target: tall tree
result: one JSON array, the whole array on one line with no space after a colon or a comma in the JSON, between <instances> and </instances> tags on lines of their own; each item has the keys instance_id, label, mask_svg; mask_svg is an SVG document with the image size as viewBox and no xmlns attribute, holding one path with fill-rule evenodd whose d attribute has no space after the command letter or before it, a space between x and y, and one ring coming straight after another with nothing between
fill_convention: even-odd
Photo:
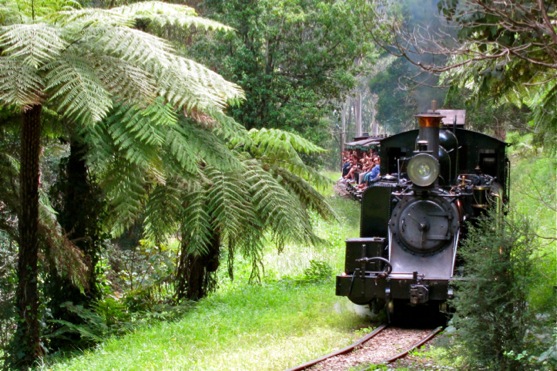
<instances>
[{"instance_id":1,"label":"tall tree","mask_svg":"<svg viewBox=\"0 0 557 371\"><path fill-rule=\"evenodd\" d=\"M20 187L18 287L17 311L21 319L14 341L19 350L11 353L11 365L24 368L31 366L42 354L39 335L37 282L38 270L38 215L39 163L41 132L41 114L44 107L54 110L70 122L82 125L93 125L104 118L117 100L144 106L151 103L160 96L170 104L189 113L205 112L210 116L220 113L228 102L242 97L238 87L225 81L218 75L189 60L177 56L169 45L159 38L131 28L137 13L145 17L161 9L161 3L146 3L104 11L91 9L53 12L40 18L33 12L29 23L14 24L0 28L0 47L3 51L0 61L0 102L7 106L20 108L22 112ZM166 21L189 20L193 14L191 8L174 6Z\"/></svg>"},{"instance_id":2,"label":"tall tree","mask_svg":"<svg viewBox=\"0 0 557 371\"><path fill-rule=\"evenodd\" d=\"M222 21L238 30L235 34L197 44L197 55L205 58L207 65L216 67L227 78L245 88L247 99L246 104L231 110L231 115L248 128L279 128L297 132L316 143L321 145L329 139L328 121L324 119L356 84L357 67L354 62L357 58L373 58L375 50L371 42L361 30L367 22L374 22L372 7L368 2L331 0L309 1L298 0L292 1L281 0L245 1L238 0L226 1L213 0L205 2L201 9L203 14Z\"/></svg>"},{"instance_id":3,"label":"tall tree","mask_svg":"<svg viewBox=\"0 0 557 371\"><path fill-rule=\"evenodd\" d=\"M391 35L388 42L390 48L423 70L444 74L445 82L459 88L471 88L475 96L492 100L495 104L510 103L520 106L526 106L532 111L531 124L539 142L554 150L557 142L557 121L555 111L557 104L557 28L555 24L557 5L554 1L536 0L522 0L499 2L479 0L441 0L438 5L440 12L458 32L441 34L430 28L404 29L401 22L392 20L386 23ZM450 56L448 60L439 62L438 56ZM432 56L429 61L423 61L422 55Z\"/></svg>"}]
</instances>

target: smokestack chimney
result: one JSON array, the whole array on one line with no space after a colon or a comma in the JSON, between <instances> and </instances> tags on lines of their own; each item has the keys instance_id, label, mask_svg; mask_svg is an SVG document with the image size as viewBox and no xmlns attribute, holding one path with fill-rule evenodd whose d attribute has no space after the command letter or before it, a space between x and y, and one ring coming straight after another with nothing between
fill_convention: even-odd
<instances>
[{"instance_id":1,"label":"smokestack chimney","mask_svg":"<svg viewBox=\"0 0 557 371\"><path fill-rule=\"evenodd\" d=\"M431 153L436 158L438 158L439 144L439 132L442 125L442 115L434 113L421 114L414 116L418 119L419 129L419 135L416 142L417 146L416 148L423 151L423 148L426 147L427 152ZM431 108L435 108L433 104ZM424 145L426 141L428 145Z\"/></svg>"}]
</instances>

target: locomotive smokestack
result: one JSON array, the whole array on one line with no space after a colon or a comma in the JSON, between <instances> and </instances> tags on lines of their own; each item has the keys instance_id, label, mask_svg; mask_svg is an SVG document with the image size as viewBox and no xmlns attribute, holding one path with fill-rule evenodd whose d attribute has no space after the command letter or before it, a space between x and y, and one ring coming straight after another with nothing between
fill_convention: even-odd
<instances>
[{"instance_id":1,"label":"locomotive smokestack","mask_svg":"<svg viewBox=\"0 0 557 371\"><path fill-rule=\"evenodd\" d=\"M439 144L439 132L442 125L442 116L434 111L430 113L415 115L418 119L419 129L419 136L416 143L420 143L420 147L424 146L425 142L427 142L426 150L432 154L436 158L438 158ZM432 109L436 110L436 101L432 101Z\"/></svg>"}]
</instances>

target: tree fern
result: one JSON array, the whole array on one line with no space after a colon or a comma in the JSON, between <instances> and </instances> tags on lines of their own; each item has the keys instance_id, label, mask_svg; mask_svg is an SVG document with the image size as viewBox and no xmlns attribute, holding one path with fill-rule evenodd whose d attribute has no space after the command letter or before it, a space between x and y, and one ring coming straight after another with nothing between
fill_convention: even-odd
<instances>
[{"instance_id":1,"label":"tree fern","mask_svg":"<svg viewBox=\"0 0 557 371\"><path fill-rule=\"evenodd\" d=\"M179 217L182 213L183 201L182 202L183 191L179 188L181 184L170 181L163 185L157 185L150 193L145 208L145 215L144 224L145 236L151 240L157 243L164 240L169 231L178 231L180 226L179 223Z\"/></svg>"},{"instance_id":2,"label":"tree fern","mask_svg":"<svg viewBox=\"0 0 557 371\"><path fill-rule=\"evenodd\" d=\"M56 110L74 121L85 123L94 123L99 121L106 116L109 111L112 107L112 101L110 92L103 86L89 60L92 56L85 58L81 56L68 56L67 58L61 59L51 63L45 66L49 71L46 77L48 84L47 90L51 93L50 99L56 103Z\"/></svg>"},{"instance_id":3,"label":"tree fern","mask_svg":"<svg viewBox=\"0 0 557 371\"><path fill-rule=\"evenodd\" d=\"M207 211L205 206L208 201L206 191L202 189L195 191L190 191L184 199L184 203L183 216L181 220L181 236L184 244L187 248L186 251L182 251L182 255L192 254L199 256L207 253L210 242L210 238L213 232L210 213Z\"/></svg>"},{"instance_id":4,"label":"tree fern","mask_svg":"<svg viewBox=\"0 0 557 371\"><path fill-rule=\"evenodd\" d=\"M19 241L18 312L22 319L18 327L11 354L10 366L28 368L44 352L39 343L39 299L37 290L39 209L38 201L40 141L43 106L51 108L72 125L84 126L102 122L117 103L123 102L145 108L161 97L175 109L188 114L209 110L222 112L229 101L242 98L241 90L208 69L175 55L173 48L163 39L132 28L137 19L133 16L95 9L55 12L39 19L42 12L36 13L33 2L32 24L16 24L0 29L0 47L3 53L0 59L0 104L15 106L23 111L21 146ZM157 141L152 141L137 131L128 135L106 128L95 138L112 139L111 145L119 151L104 167L107 194L113 201L113 232L118 233L133 221L144 209L146 195L156 184L164 184L167 176L164 172L161 157L156 155ZM131 147L134 142L144 144L140 150ZM21 19L28 15L22 7ZM110 69L110 61L114 62L116 68Z\"/></svg>"},{"instance_id":5,"label":"tree fern","mask_svg":"<svg viewBox=\"0 0 557 371\"><path fill-rule=\"evenodd\" d=\"M122 14L128 17L133 17L142 20L146 20L155 24L160 27L171 26L181 28L192 28L190 27L202 28L206 30L224 30L229 31L233 29L218 22L203 18L198 17L194 9L186 6L154 1L134 3L124 7L111 8L111 11Z\"/></svg>"},{"instance_id":6,"label":"tree fern","mask_svg":"<svg viewBox=\"0 0 557 371\"><path fill-rule=\"evenodd\" d=\"M28 65L20 63L20 60L0 57L0 100L6 104L24 108L25 109L34 105L42 103L43 97L41 93L44 86L44 82L41 76L34 73L34 68Z\"/></svg>"},{"instance_id":7,"label":"tree fern","mask_svg":"<svg viewBox=\"0 0 557 371\"><path fill-rule=\"evenodd\" d=\"M302 178L293 173L280 168L275 170L281 181L281 184L291 193L297 196L304 208L314 211L322 217L327 218L336 218L334 211L318 191Z\"/></svg>"},{"instance_id":8,"label":"tree fern","mask_svg":"<svg viewBox=\"0 0 557 371\"><path fill-rule=\"evenodd\" d=\"M210 212L213 218L213 229L219 231L222 240L226 241L229 238L235 239L245 231L245 227L259 218L255 214L246 182L243 178L242 172L223 172L213 168L208 168L203 171L210 181L210 185L207 192L208 202L206 206Z\"/></svg>"},{"instance_id":9,"label":"tree fern","mask_svg":"<svg viewBox=\"0 0 557 371\"><path fill-rule=\"evenodd\" d=\"M58 58L61 52L68 46L68 42L64 40L60 33L60 29L44 23L39 23L35 24L20 24L8 26L0 28L0 45L2 46L4 55L19 59L20 63L30 66L36 69L49 62Z\"/></svg>"}]
</instances>

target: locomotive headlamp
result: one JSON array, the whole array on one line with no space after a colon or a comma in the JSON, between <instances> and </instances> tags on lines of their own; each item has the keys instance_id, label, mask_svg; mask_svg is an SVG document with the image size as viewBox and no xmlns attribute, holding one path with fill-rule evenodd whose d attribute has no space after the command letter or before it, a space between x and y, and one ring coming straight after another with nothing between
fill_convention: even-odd
<instances>
[{"instance_id":1,"label":"locomotive headlamp","mask_svg":"<svg viewBox=\"0 0 557 371\"><path fill-rule=\"evenodd\" d=\"M426 187L434 183L438 176L440 171L439 161L432 155L425 153L416 154L409 162L407 169L408 175L411 181L417 186Z\"/></svg>"}]
</instances>

